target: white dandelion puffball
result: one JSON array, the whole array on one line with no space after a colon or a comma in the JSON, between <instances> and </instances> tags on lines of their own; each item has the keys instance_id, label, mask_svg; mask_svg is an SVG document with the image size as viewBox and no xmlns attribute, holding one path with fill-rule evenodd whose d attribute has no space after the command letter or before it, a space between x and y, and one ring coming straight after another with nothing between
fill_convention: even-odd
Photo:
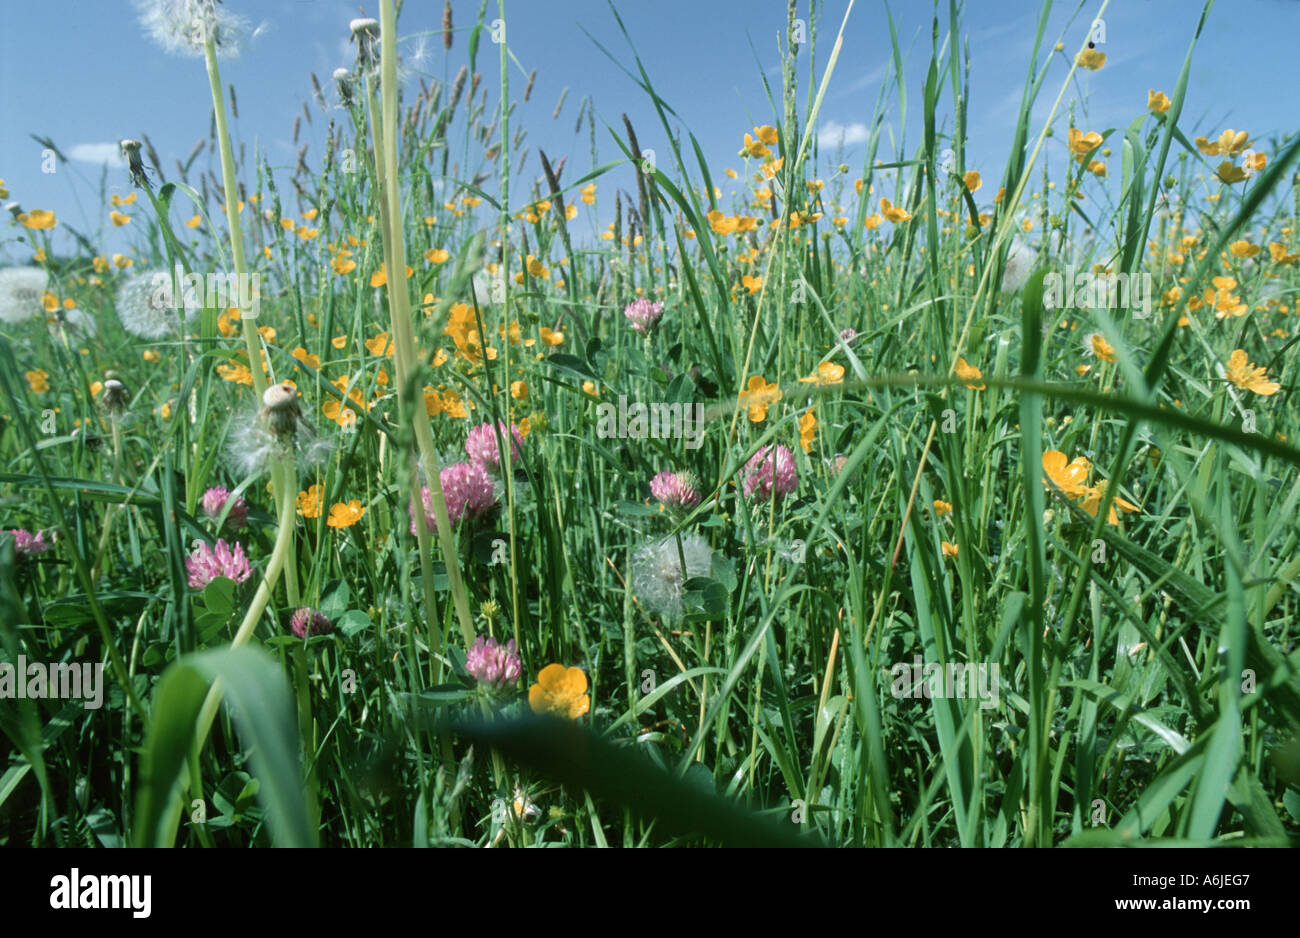
<instances>
[{"instance_id":1,"label":"white dandelion puffball","mask_svg":"<svg viewBox=\"0 0 1300 938\"><path fill-rule=\"evenodd\" d=\"M473 277L473 286L477 302L480 307L487 307L504 303L505 299L505 282L504 273L499 270L495 275L489 274L487 270L480 270Z\"/></svg>"},{"instance_id":2,"label":"white dandelion puffball","mask_svg":"<svg viewBox=\"0 0 1300 938\"><path fill-rule=\"evenodd\" d=\"M1002 292L1014 293L1020 291L1030 275L1037 253L1023 241L1015 240L1008 251L1001 288Z\"/></svg>"},{"instance_id":3,"label":"white dandelion puffball","mask_svg":"<svg viewBox=\"0 0 1300 938\"><path fill-rule=\"evenodd\" d=\"M227 434L227 454L232 471L240 479L260 476L269 470L273 461L284 456L292 456L297 470L306 473L320 468L329 460L334 448L331 438L323 435L304 416L298 415L292 420L288 438L275 435L259 407L246 408L231 418Z\"/></svg>"},{"instance_id":4,"label":"white dandelion puffball","mask_svg":"<svg viewBox=\"0 0 1300 938\"><path fill-rule=\"evenodd\" d=\"M42 298L47 289L48 275L44 269L28 266L0 268L0 322L17 323L41 315L43 311Z\"/></svg>"},{"instance_id":5,"label":"white dandelion puffball","mask_svg":"<svg viewBox=\"0 0 1300 938\"><path fill-rule=\"evenodd\" d=\"M66 309L59 315L59 319L64 327L70 334L80 337L94 337L97 333L97 324L94 318L78 308Z\"/></svg>"},{"instance_id":6,"label":"white dandelion puffball","mask_svg":"<svg viewBox=\"0 0 1300 938\"><path fill-rule=\"evenodd\" d=\"M205 41L210 35L219 56L236 57L248 33L248 24L244 18L225 9L213 0L136 0L140 22L149 37L168 53L201 58L205 53Z\"/></svg>"},{"instance_id":7,"label":"white dandelion puffball","mask_svg":"<svg viewBox=\"0 0 1300 938\"><path fill-rule=\"evenodd\" d=\"M681 537L681 552L679 556L677 538L672 536L644 545L633 554L631 561L631 580L633 592L639 602L648 610L668 619L679 618L683 610L683 585L689 578L709 576L711 568L712 549L706 540L697 534ZM685 576L682 570L682 557L685 561Z\"/></svg>"},{"instance_id":8,"label":"white dandelion puffball","mask_svg":"<svg viewBox=\"0 0 1300 938\"><path fill-rule=\"evenodd\" d=\"M129 278L119 286L116 301L117 315L124 329L136 337L150 340L162 338L177 331L178 307L173 298L176 291L173 275L164 270L148 270ZM202 304L193 284L184 284L182 292L186 323L197 319Z\"/></svg>"}]
</instances>

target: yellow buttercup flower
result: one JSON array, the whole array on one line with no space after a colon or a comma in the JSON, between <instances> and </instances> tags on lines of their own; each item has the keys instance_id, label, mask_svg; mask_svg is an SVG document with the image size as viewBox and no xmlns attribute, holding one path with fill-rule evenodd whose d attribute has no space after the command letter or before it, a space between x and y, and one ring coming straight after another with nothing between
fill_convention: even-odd
<instances>
[{"instance_id":1,"label":"yellow buttercup flower","mask_svg":"<svg viewBox=\"0 0 1300 938\"><path fill-rule=\"evenodd\" d=\"M1242 349L1236 349L1232 353L1225 368L1226 377L1238 388L1254 392L1263 396L1271 396L1280 389L1280 385L1268 379L1265 368L1259 367L1248 361L1247 353Z\"/></svg>"},{"instance_id":2,"label":"yellow buttercup flower","mask_svg":"<svg viewBox=\"0 0 1300 938\"><path fill-rule=\"evenodd\" d=\"M1067 495L1072 496L1086 495L1090 490L1084 484L1091 470L1091 463L1087 458L1080 456L1068 462L1065 454L1055 450L1047 450L1042 457L1042 467L1051 483Z\"/></svg>"},{"instance_id":3,"label":"yellow buttercup flower","mask_svg":"<svg viewBox=\"0 0 1300 938\"><path fill-rule=\"evenodd\" d=\"M316 484L311 486L305 491L300 491L296 499L297 513L307 518L312 519L319 517L321 506L322 485Z\"/></svg>"},{"instance_id":4,"label":"yellow buttercup flower","mask_svg":"<svg viewBox=\"0 0 1300 938\"><path fill-rule=\"evenodd\" d=\"M27 381L32 392L38 394L47 392L49 390L48 377L48 373L40 369L36 369L24 372Z\"/></svg>"},{"instance_id":5,"label":"yellow buttercup flower","mask_svg":"<svg viewBox=\"0 0 1300 938\"><path fill-rule=\"evenodd\" d=\"M364 344L369 353L376 356L383 355L392 355L394 347L388 332L383 332L370 339L365 341Z\"/></svg>"},{"instance_id":6,"label":"yellow buttercup flower","mask_svg":"<svg viewBox=\"0 0 1300 938\"><path fill-rule=\"evenodd\" d=\"M1106 59L1106 54L1096 49L1088 49L1079 53L1076 58L1076 62L1079 66L1092 71L1097 71L1105 65Z\"/></svg>"},{"instance_id":7,"label":"yellow buttercup flower","mask_svg":"<svg viewBox=\"0 0 1300 938\"><path fill-rule=\"evenodd\" d=\"M129 223L132 218L128 215L115 210L110 212L110 220L115 227L120 227Z\"/></svg>"},{"instance_id":8,"label":"yellow buttercup flower","mask_svg":"<svg viewBox=\"0 0 1300 938\"><path fill-rule=\"evenodd\" d=\"M1200 151L1206 155L1212 156L1223 155L1235 155L1246 149L1250 145L1248 132L1244 131L1235 131L1229 127L1213 142L1204 137L1197 137L1194 141Z\"/></svg>"},{"instance_id":9,"label":"yellow buttercup flower","mask_svg":"<svg viewBox=\"0 0 1300 938\"><path fill-rule=\"evenodd\" d=\"M1091 333L1086 338L1086 349L1103 361L1110 363L1117 362L1115 348L1099 333Z\"/></svg>"},{"instance_id":10,"label":"yellow buttercup flower","mask_svg":"<svg viewBox=\"0 0 1300 938\"><path fill-rule=\"evenodd\" d=\"M326 523L329 527L342 529L349 527L357 523L366 511L358 499L353 499L345 503L336 503L331 506L330 513Z\"/></svg>"},{"instance_id":11,"label":"yellow buttercup flower","mask_svg":"<svg viewBox=\"0 0 1300 938\"><path fill-rule=\"evenodd\" d=\"M959 553L959 549L958 545L946 541L941 541L942 556L954 558L957 557Z\"/></svg>"},{"instance_id":12,"label":"yellow buttercup flower","mask_svg":"<svg viewBox=\"0 0 1300 938\"><path fill-rule=\"evenodd\" d=\"M387 281L386 270L382 263L380 267L371 277L369 283L372 288L378 288L386 285ZM413 273L413 268L406 264L405 269L406 278L410 278Z\"/></svg>"},{"instance_id":13,"label":"yellow buttercup flower","mask_svg":"<svg viewBox=\"0 0 1300 938\"><path fill-rule=\"evenodd\" d=\"M954 368L955 375L969 388L976 390L984 390L986 386L981 382L982 372L977 368L967 363L964 358L959 357Z\"/></svg>"},{"instance_id":14,"label":"yellow buttercup flower","mask_svg":"<svg viewBox=\"0 0 1300 938\"><path fill-rule=\"evenodd\" d=\"M216 366L216 371L224 380L243 385L253 386L253 376L248 366L240 363L227 363Z\"/></svg>"},{"instance_id":15,"label":"yellow buttercup flower","mask_svg":"<svg viewBox=\"0 0 1300 938\"><path fill-rule=\"evenodd\" d=\"M933 507L936 517L941 518L952 512L952 505L946 501L938 500L934 500Z\"/></svg>"},{"instance_id":16,"label":"yellow buttercup flower","mask_svg":"<svg viewBox=\"0 0 1300 938\"><path fill-rule=\"evenodd\" d=\"M1248 177L1248 173L1242 168L1237 166L1230 161L1222 161L1216 169L1216 175L1224 184L1232 184L1243 181Z\"/></svg>"},{"instance_id":17,"label":"yellow buttercup flower","mask_svg":"<svg viewBox=\"0 0 1300 938\"><path fill-rule=\"evenodd\" d=\"M751 422L758 423L766 419L768 408L770 404L781 399L782 395L779 385L767 383L763 376L752 376L747 383L748 390L740 392L738 396L742 406L746 406L748 410L748 417Z\"/></svg>"},{"instance_id":18,"label":"yellow buttercup flower","mask_svg":"<svg viewBox=\"0 0 1300 938\"><path fill-rule=\"evenodd\" d=\"M1154 113L1165 113L1169 110L1171 102L1169 98L1162 92L1158 92L1153 89L1149 89L1147 108Z\"/></svg>"},{"instance_id":19,"label":"yellow buttercup flower","mask_svg":"<svg viewBox=\"0 0 1300 938\"><path fill-rule=\"evenodd\" d=\"M1300 259L1300 253L1296 254L1291 254L1287 252L1285 245L1279 242L1270 242L1269 247L1270 256L1273 261L1279 264L1291 264Z\"/></svg>"},{"instance_id":20,"label":"yellow buttercup flower","mask_svg":"<svg viewBox=\"0 0 1300 938\"><path fill-rule=\"evenodd\" d=\"M39 209L35 209L28 213L20 213L17 217L19 223L30 229L43 230L53 229L58 224L54 212Z\"/></svg>"},{"instance_id":21,"label":"yellow buttercup flower","mask_svg":"<svg viewBox=\"0 0 1300 938\"><path fill-rule=\"evenodd\" d=\"M880 204L881 212L886 220L895 223L900 223L911 219L913 217L901 207L895 206L887 199L882 198Z\"/></svg>"},{"instance_id":22,"label":"yellow buttercup flower","mask_svg":"<svg viewBox=\"0 0 1300 938\"><path fill-rule=\"evenodd\" d=\"M1081 502L1081 507L1090 515L1095 518L1099 509L1101 501L1105 495L1108 484L1106 480L1099 480L1094 487L1087 490L1085 496ZM1126 512L1136 512L1140 511L1139 507L1117 496L1113 500L1108 512L1107 524L1119 526L1119 518L1116 512L1117 507Z\"/></svg>"},{"instance_id":23,"label":"yellow buttercup flower","mask_svg":"<svg viewBox=\"0 0 1300 938\"><path fill-rule=\"evenodd\" d=\"M800 444L805 453L810 453L814 438L817 421L814 413L814 409L812 407L799 419L798 426L800 437Z\"/></svg>"},{"instance_id":24,"label":"yellow buttercup flower","mask_svg":"<svg viewBox=\"0 0 1300 938\"><path fill-rule=\"evenodd\" d=\"M972 193L978 191L982 184L982 180L979 172L972 170L965 173L963 177L963 181L967 189Z\"/></svg>"},{"instance_id":25,"label":"yellow buttercup flower","mask_svg":"<svg viewBox=\"0 0 1300 938\"><path fill-rule=\"evenodd\" d=\"M535 714L546 714L575 720L588 712L590 707L590 699L587 693L588 685L587 677L580 667L567 667L554 662L542 669L538 676L538 681L529 687L529 706Z\"/></svg>"},{"instance_id":26,"label":"yellow buttercup flower","mask_svg":"<svg viewBox=\"0 0 1300 938\"><path fill-rule=\"evenodd\" d=\"M797 379L803 383L815 383L819 385L829 385L838 384L842 382L845 371L844 367L835 363L823 361L819 363L815 372L808 377Z\"/></svg>"},{"instance_id":27,"label":"yellow buttercup flower","mask_svg":"<svg viewBox=\"0 0 1300 938\"><path fill-rule=\"evenodd\" d=\"M1069 127L1068 132L1068 150L1075 155L1078 162L1083 162L1086 156L1101 145L1103 141L1102 134L1091 131L1085 134L1080 131L1075 127Z\"/></svg>"}]
</instances>

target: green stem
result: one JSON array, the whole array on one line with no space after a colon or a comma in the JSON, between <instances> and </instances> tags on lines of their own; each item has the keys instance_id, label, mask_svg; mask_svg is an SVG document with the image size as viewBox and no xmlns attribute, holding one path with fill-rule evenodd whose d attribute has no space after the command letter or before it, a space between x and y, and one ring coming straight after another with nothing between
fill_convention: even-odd
<instances>
[{"instance_id":1,"label":"green stem","mask_svg":"<svg viewBox=\"0 0 1300 938\"><path fill-rule=\"evenodd\" d=\"M249 641L271 597L276 581L288 558L294 532L294 505L286 499L281 507L276 542L265 574L240 626L230 644L233 649ZM216 715L223 692L220 680L214 681L206 698L198 720L198 731L194 747L195 754L201 752ZM291 490L297 486L291 457L285 457L277 467L282 483L287 483L287 489Z\"/></svg>"},{"instance_id":2,"label":"green stem","mask_svg":"<svg viewBox=\"0 0 1300 938\"><path fill-rule=\"evenodd\" d=\"M398 187L397 136L396 15L392 0L384 0L380 7L382 84L382 134L374 134L381 198L381 207L388 211L383 233L386 250L391 252L393 263L387 271L395 360L400 376L398 381L399 393L406 383L403 377L413 371L417 356L410 320L409 301L405 279L405 246L401 228L400 192ZM411 414L415 436L428 482L440 545L461 630L467 649L474 641L474 627L440 480L440 468L427 415L413 407ZM371 97L373 126L373 92L367 87Z\"/></svg>"},{"instance_id":3,"label":"green stem","mask_svg":"<svg viewBox=\"0 0 1300 938\"><path fill-rule=\"evenodd\" d=\"M242 283L248 275L241 228L238 216L238 189L214 39L210 35L205 38L204 52L216 124L216 134L220 153L225 207L234 273L238 282ZM255 317L240 309L240 324L255 393L260 401L268 386L268 378L262 362L260 337L255 324ZM293 540L289 538L286 581L291 605L297 603L297 579ZM272 487L274 500L282 517L286 505L293 505L295 490L283 488L277 475L273 474Z\"/></svg>"}]
</instances>

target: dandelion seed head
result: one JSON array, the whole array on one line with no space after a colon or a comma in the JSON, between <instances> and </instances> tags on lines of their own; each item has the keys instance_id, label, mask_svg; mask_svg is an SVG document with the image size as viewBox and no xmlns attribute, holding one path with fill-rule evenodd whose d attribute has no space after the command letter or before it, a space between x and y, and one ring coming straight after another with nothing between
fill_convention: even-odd
<instances>
[{"instance_id":1,"label":"dandelion seed head","mask_svg":"<svg viewBox=\"0 0 1300 938\"><path fill-rule=\"evenodd\" d=\"M243 17L227 10L214 0L136 0L140 23L148 35L167 53L189 57L202 57L205 53L205 42L210 36L219 57L236 57L248 36L248 21Z\"/></svg>"},{"instance_id":2,"label":"dandelion seed head","mask_svg":"<svg viewBox=\"0 0 1300 938\"><path fill-rule=\"evenodd\" d=\"M486 270L481 270L475 273L472 282L477 303L479 307L488 307L504 303L505 299L505 279L503 271L499 269L494 276Z\"/></svg>"},{"instance_id":3,"label":"dandelion seed head","mask_svg":"<svg viewBox=\"0 0 1300 938\"><path fill-rule=\"evenodd\" d=\"M93 337L97 335L97 324L95 319L80 309L75 307L71 309L63 310L56 314L56 318L59 324L72 335L76 337Z\"/></svg>"},{"instance_id":4,"label":"dandelion seed head","mask_svg":"<svg viewBox=\"0 0 1300 938\"><path fill-rule=\"evenodd\" d=\"M100 394L101 405L112 415L121 414L129 404L130 394L123 382L116 377L109 377L117 372L108 372Z\"/></svg>"},{"instance_id":5,"label":"dandelion seed head","mask_svg":"<svg viewBox=\"0 0 1300 938\"><path fill-rule=\"evenodd\" d=\"M0 268L0 322L17 323L41 315L43 311L41 299L47 288L48 275L44 269L28 266Z\"/></svg>"},{"instance_id":6,"label":"dandelion seed head","mask_svg":"<svg viewBox=\"0 0 1300 938\"><path fill-rule=\"evenodd\" d=\"M706 540L697 533L681 537L681 551L679 556L677 538L672 536L641 546L632 556L630 575L632 591L642 606L666 619L678 619L683 612L683 585L689 578L708 576L711 569L712 549ZM683 557L685 561L685 574L682 567Z\"/></svg>"},{"instance_id":7,"label":"dandelion seed head","mask_svg":"<svg viewBox=\"0 0 1300 938\"><path fill-rule=\"evenodd\" d=\"M334 445L330 439L321 435L308 420L299 416L291 433L278 435L264 415L264 408L247 407L232 419L228 432L228 457L231 468L239 478L256 477L269 470L273 461L288 455L293 456L297 472L306 473L324 464L332 453Z\"/></svg>"},{"instance_id":8,"label":"dandelion seed head","mask_svg":"<svg viewBox=\"0 0 1300 938\"><path fill-rule=\"evenodd\" d=\"M1019 291L1024 285L1028 278L1037 253L1025 242L1018 239L1013 241L1007 255L1002 284L1002 292L1014 293Z\"/></svg>"},{"instance_id":9,"label":"dandelion seed head","mask_svg":"<svg viewBox=\"0 0 1300 938\"><path fill-rule=\"evenodd\" d=\"M147 270L125 280L118 289L116 307L119 320L126 331L139 338L156 340L178 332L177 310L173 297L176 292L172 274L164 270ZM196 321L202 305L193 284L182 286L182 298L186 322Z\"/></svg>"}]
</instances>

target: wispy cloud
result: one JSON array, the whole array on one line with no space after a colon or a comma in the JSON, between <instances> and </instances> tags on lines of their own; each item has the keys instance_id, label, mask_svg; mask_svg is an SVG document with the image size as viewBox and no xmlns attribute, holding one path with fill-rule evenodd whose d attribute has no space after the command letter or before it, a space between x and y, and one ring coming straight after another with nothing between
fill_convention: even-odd
<instances>
[{"instance_id":1,"label":"wispy cloud","mask_svg":"<svg viewBox=\"0 0 1300 938\"><path fill-rule=\"evenodd\" d=\"M892 61L887 59L851 82L846 91L855 92L868 87L876 86L885 78L892 66Z\"/></svg>"},{"instance_id":2,"label":"wispy cloud","mask_svg":"<svg viewBox=\"0 0 1300 938\"><path fill-rule=\"evenodd\" d=\"M78 161L108 166L112 168L123 168L125 163L121 155L119 143L81 143L75 144L68 148L67 153L70 158Z\"/></svg>"},{"instance_id":3,"label":"wispy cloud","mask_svg":"<svg viewBox=\"0 0 1300 938\"><path fill-rule=\"evenodd\" d=\"M869 129L865 123L853 122L846 125L833 120L829 120L822 123L819 127L818 135L819 143L824 146L851 146L865 142L869 137Z\"/></svg>"}]
</instances>

